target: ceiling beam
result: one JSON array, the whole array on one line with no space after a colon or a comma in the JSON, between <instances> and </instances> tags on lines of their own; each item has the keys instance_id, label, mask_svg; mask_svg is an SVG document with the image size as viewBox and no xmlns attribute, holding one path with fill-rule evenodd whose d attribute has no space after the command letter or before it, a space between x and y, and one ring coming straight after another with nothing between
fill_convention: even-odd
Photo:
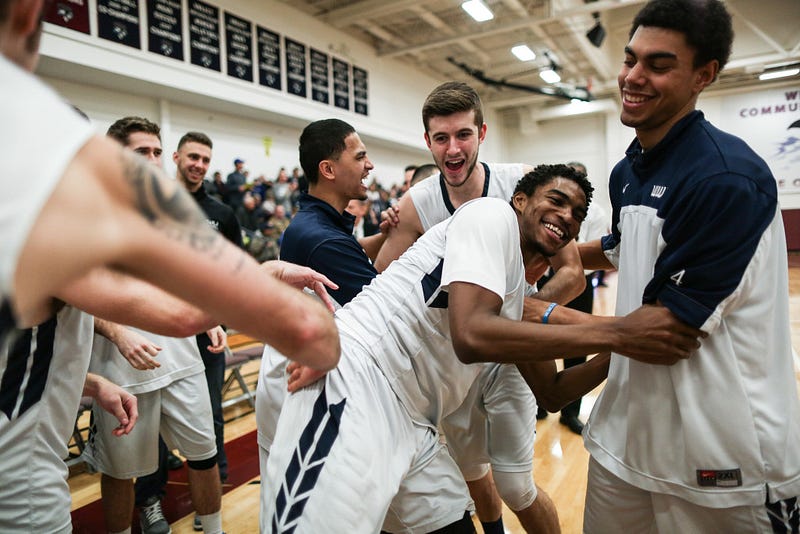
<instances>
[{"instance_id":1,"label":"ceiling beam","mask_svg":"<svg viewBox=\"0 0 800 534\"><path fill-rule=\"evenodd\" d=\"M434 40L424 43L404 47L378 50L377 54L382 57L395 57L410 53L454 44L466 39L475 39L528 27L537 27L547 23L560 20L561 18L580 14L613 9L643 3L647 0L601 0L589 4L573 7L559 11L554 11L551 16L544 18L528 17L501 24L493 24L481 31L467 33Z\"/></svg>"},{"instance_id":2,"label":"ceiling beam","mask_svg":"<svg viewBox=\"0 0 800 534\"><path fill-rule=\"evenodd\" d=\"M740 21L749 28L760 38L777 52L784 54L789 53L785 49L765 32L749 20L744 17L741 13L732 3L728 2L726 5L727 10Z\"/></svg>"},{"instance_id":3,"label":"ceiling beam","mask_svg":"<svg viewBox=\"0 0 800 534\"><path fill-rule=\"evenodd\" d=\"M400 12L419 4L425 3L425 0L366 0L331 10L326 13L320 14L319 18L325 22L337 28L343 28L353 23L358 19L366 19L388 15Z\"/></svg>"}]
</instances>

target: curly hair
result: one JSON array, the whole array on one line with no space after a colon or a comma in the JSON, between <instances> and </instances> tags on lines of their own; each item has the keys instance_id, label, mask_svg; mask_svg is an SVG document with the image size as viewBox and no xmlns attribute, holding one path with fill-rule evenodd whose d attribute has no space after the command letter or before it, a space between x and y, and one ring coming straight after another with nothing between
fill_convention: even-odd
<instances>
[{"instance_id":1,"label":"curly hair","mask_svg":"<svg viewBox=\"0 0 800 534\"><path fill-rule=\"evenodd\" d=\"M727 63L730 56L733 39L733 32L731 18L723 3L718 0L650 0L638 13L634 18L629 35L630 39L639 26L663 28L683 33L687 44L695 51L694 68L700 67L713 60L718 60L720 72Z\"/></svg>"},{"instance_id":2,"label":"curly hair","mask_svg":"<svg viewBox=\"0 0 800 534\"><path fill-rule=\"evenodd\" d=\"M568 165L562 164L549 165L543 164L537 166L521 178L514 189L514 196L519 192L522 192L529 197L533 195L539 187L559 177L574 181L584 192L586 199L586 208L590 205L592 199L594 188L588 179L586 174Z\"/></svg>"}]
</instances>

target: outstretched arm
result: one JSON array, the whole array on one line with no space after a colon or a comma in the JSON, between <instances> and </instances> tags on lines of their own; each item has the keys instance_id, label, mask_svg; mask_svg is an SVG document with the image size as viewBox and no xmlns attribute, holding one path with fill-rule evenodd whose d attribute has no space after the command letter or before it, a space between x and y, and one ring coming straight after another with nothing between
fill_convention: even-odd
<instances>
[{"instance_id":1,"label":"outstretched arm","mask_svg":"<svg viewBox=\"0 0 800 534\"><path fill-rule=\"evenodd\" d=\"M488 361L511 363L538 361L611 351L650 363L671 364L688 357L699 345L698 339L703 333L684 324L663 307L644 306L626 317L599 317L558 306L551 313L548 324L534 324L500 317L502 301L498 295L480 286L464 282L454 282L449 285L449 318L454 348L459 358L465 363Z\"/></svg>"},{"instance_id":2,"label":"outstretched arm","mask_svg":"<svg viewBox=\"0 0 800 534\"><path fill-rule=\"evenodd\" d=\"M595 356L583 363L557 372L554 360L543 362L517 363L517 367L534 394L538 405L550 412L558 411L571 402L591 391L605 380L608 373L610 358L610 353L606 352Z\"/></svg>"},{"instance_id":3,"label":"outstretched arm","mask_svg":"<svg viewBox=\"0 0 800 534\"><path fill-rule=\"evenodd\" d=\"M176 182L165 177L161 171L108 139L95 137L86 143L71 162L34 225L20 257L15 275L15 313L23 322L40 320L47 316L51 299L70 282L96 267L107 265L155 284L207 312L219 323L226 324L271 345L290 358L320 369L331 369L339 360L339 338L332 316L320 303L264 272L256 262L209 227L194 201ZM48 266L58 264L55 274Z\"/></svg>"},{"instance_id":4,"label":"outstretched arm","mask_svg":"<svg viewBox=\"0 0 800 534\"><path fill-rule=\"evenodd\" d=\"M374 235L363 237L358 240L361 246L371 260L375 261L379 252L390 233L394 231L399 223L399 219L398 214L399 210L398 206L391 206L381 214L383 220L379 224L380 232Z\"/></svg>"},{"instance_id":5,"label":"outstretched arm","mask_svg":"<svg viewBox=\"0 0 800 534\"><path fill-rule=\"evenodd\" d=\"M106 268L95 268L57 293L61 300L97 317L113 322L137 327L148 332L174 337L188 337L211 328L218 323L211 315L147 282Z\"/></svg>"},{"instance_id":6,"label":"outstretched arm","mask_svg":"<svg viewBox=\"0 0 800 534\"><path fill-rule=\"evenodd\" d=\"M581 294L587 284L576 241L572 241L559 250L549 261L554 270L554 275L534 296L539 299L566 304Z\"/></svg>"},{"instance_id":7,"label":"outstretched arm","mask_svg":"<svg viewBox=\"0 0 800 534\"><path fill-rule=\"evenodd\" d=\"M585 268L591 270L613 270L616 268L608 259L603 252L600 239L578 244L578 248L582 262Z\"/></svg>"}]
</instances>

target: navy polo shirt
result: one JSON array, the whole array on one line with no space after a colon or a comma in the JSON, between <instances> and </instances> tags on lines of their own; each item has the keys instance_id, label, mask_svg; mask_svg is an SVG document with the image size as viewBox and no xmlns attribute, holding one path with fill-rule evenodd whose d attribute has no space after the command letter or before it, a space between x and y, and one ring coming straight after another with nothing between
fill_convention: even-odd
<instances>
[{"instance_id":1,"label":"navy polo shirt","mask_svg":"<svg viewBox=\"0 0 800 534\"><path fill-rule=\"evenodd\" d=\"M282 260L309 267L325 275L339 286L338 290L327 289L332 297L342 306L354 298L378 274L364 250L352 234L355 218L347 212L339 213L329 204L305 192L300 195L300 208L285 231L281 244L280 256Z\"/></svg>"}]
</instances>

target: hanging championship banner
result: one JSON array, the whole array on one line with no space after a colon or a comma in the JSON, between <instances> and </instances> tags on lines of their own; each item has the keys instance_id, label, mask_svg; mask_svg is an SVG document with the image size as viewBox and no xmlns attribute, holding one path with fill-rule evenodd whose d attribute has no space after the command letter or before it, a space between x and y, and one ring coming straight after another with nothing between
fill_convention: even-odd
<instances>
[{"instance_id":1,"label":"hanging championship banner","mask_svg":"<svg viewBox=\"0 0 800 534\"><path fill-rule=\"evenodd\" d=\"M274 89L281 90L281 80L280 59L281 53L280 38L279 34L257 25L258 58L259 68L259 83L264 86Z\"/></svg>"},{"instance_id":2,"label":"hanging championship banner","mask_svg":"<svg viewBox=\"0 0 800 534\"><path fill-rule=\"evenodd\" d=\"M290 39L285 39L286 52L287 80L287 91L291 94L307 98L306 65L306 46Z\"/></svg>"},{"instance_id":3,"label":"hanging championship banner","mask_svg":"<svg viewBox=\"0 0 800 534\"><path fill-rule=\"evenodd\" d=\"M141 45L140 34L139 5L138 0L97 0L97 11L98 33L100 38L119 43L130 47L139 49Z\"/></svg>"},{"instance_id":4,"label":"hanging championship banner","mask_svg":"<svg viewBox=\"0 0 800 534\"><path fill-rule=\"evenodd\" d=\"M334 103L336 107L348 110L350 109L350 64L333 57L332 61L333 79L333 85Z\"/></svg>"},{"instance_id":5,"label":"hanging championship banner","mask_svg":"<svg viewBox=\"0 0 800 534\"><path fill-rule=\"evenodd\" d=\"M355 112L364 115L368 115L368 78L367 71L354 66L353 67L353 77L354 99L354 104Z\"/></svg>"},{"instance_id":6,"label":"hanging championship banner","mask_svg":"<svg viewBox=\"0 0 800 534\"><path fill-rule=\"evenodd\" d=\"M253 81L253 58L252 24L251 22L226 12L225 13L225 26L227 57L227 75L247 81Z\"/></svg>"},{"instance_id":7,"label":"hanging championship banner","mask_svg":"<svg viewBox=\"0 0 800 534\"><path fill-rule=\"evenodd\" d=\"M48 4L44 14L44 21L87 34L90 34L89 17L88 0L59 0Z\"/></svg>"},{"instance_id":8,"label":"hanging championship banner","mask_svg":"<svg viewBox=\"0 0 800 534\"><path fill-rule=\"evenodd\" d=\"M220 46L219 9L200 0L189 0L189 38L191 63L212 70L221 71Z\"/></svg>"},{"instance_id":9,"label":"hanging championship banner","mask_svg":"<svg viewBox=\"0 0 800 534\"><path fill-rule=\"evenodd\" d=\"M330 104L329 57L327 54L311 48L310 53L311 86L312 96L312 100L326 104Z\"/></svg>"},{"instance_id":10,"label":"hanging championship banner","mask_svg":"<svg viewBox=\"0 0 800 534\"><path fill-rule=\"evenodd\" d=\"M154 53L180 60L184 60L183 45L182 20L182 8L180 0L147 0L148 50Z\"/></svg>"}]
</instances>

